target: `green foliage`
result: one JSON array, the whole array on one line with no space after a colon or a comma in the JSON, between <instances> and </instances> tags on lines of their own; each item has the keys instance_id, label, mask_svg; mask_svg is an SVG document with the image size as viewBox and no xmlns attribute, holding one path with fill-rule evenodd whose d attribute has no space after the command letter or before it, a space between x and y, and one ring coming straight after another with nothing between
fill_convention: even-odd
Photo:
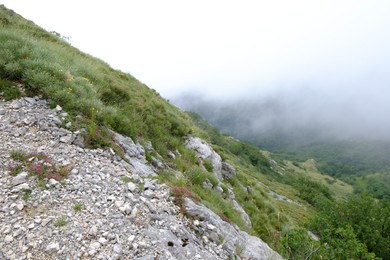
<instances>
[{"instance_id":1,"label":"green foliage","mask_svg":"<svg viewBox=\"0 0 390 260\"><path fill-rule=\"evenodd\" d=\"M357 192L368 192L377 198L381 199L385 198L390 199L390 162L387 155L390 153L390 143L385 141L340 141L333 142L314 144L308 146L296 148L289 148L278 152L278 156L285 159L301 161L302 162L310 158L314 158L317 162L317 166L320 171L331 176L341 179L348 183L353 185Z\"/></svg>"},{"instance_id":2,"label":"green foliage","mask_svg":"<svg viewBox=\"0 0 390 260\"><path fill-rule=\"evenodd\" d=\"M26 153L19 151L12 151L10 154L11 158L20 163L10 167L12 168L10 169L11 175L15 175L19 173L24 168L31 174L37 176L40 180L45 178L50 179L54 179L60 181L67 177L70 173L70 169L66 167L58 166L52 161L50 157L42 153L36 153L34 152Z\"/></svg>"},{"instance_id":3,"label":"green foliage","mask_svg":"<svg viewBox=\"0 0 390 260\"><path fill-rule=\"evenodd\" d=\"M24 201L28 201L31 197L32 190L30 189L22 189L21 191L23 195L22 194L22 198Z\"/></svg>"},{"instance_id":4,"label":"green foliage","mask_svg":"<svg viewBox=\"0 0 390 260\"><path fill-rule=\"evenodd\" d=\"M213 166L212 162L208 160L204 160L203 163L204 166L208 172L213 172Z\"/></svg>"},{"instance_id":5,"label":"green foliage","mask_svg":"<svg viewBox=\"0 0 390 260\"><path fill-rule=\"evenodd\" d=\"M22 94L15 84L7 80L4 80L0 78L0 99L4 99L6 101L12 100L18 98L22 96Z\"/></svg>"},{"instance_id":6,"label":"green foliage","mask_svg":"<svg viewBox=\"0 0 390 260\"><path fill-rule=\"evenodd\" d=\"M61 218L59 219L53 224L57 227L62 227L66 225L67 223L68 225L68 221L65 220L67 219Z\"/></svg>"},{"instance_id":7,"label":"green foliage","mask_svg":"<svg viewBox=\"0 0 390 260\"><path fill-rule=\"evenodd\" d=\"M82 204L78 203L74 205L73 208L75 212L80 212L82 210L83 206Z\"/></svg>"},{"instance_id":8,"label":"green foliage","mask_svg":"<svg viewBox=\"0 0 390 260\"><path fill-rule=\"evenodd\" d=\"M322 211L310 223L310 228L319 234L323 243L327 243L335 256L339 258L342 256L349 258L367 258L371 260L372 256L366 252L373 252L377 256L387 259L390 254L390 221L390 204L386 201L377 201L370 196L366 195L355 195L345 201L324 205Z\"/></svg>"},{"instance_id":9,"label":"green foliage","mask_svg":"<svg viewBox=\"0 0 390 260\"><path fill-rule=\"evenodd\" d=\"M299 191L299 197L306 201L310 204L316 207L318 207L322 205L322 203L333 200L330 190L325 186L319 183L320 182L313 181L307 178L299 178L295 180L294 181L292 185Z\"/></svg>"}]
</instances>

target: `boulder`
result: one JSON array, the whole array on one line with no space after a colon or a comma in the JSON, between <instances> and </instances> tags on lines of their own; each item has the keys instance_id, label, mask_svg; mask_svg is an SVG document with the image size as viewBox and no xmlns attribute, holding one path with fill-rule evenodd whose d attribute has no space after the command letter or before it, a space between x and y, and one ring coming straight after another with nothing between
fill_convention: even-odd
<instances>
[{"instance_id":1,"label":"boulder","mask_svg":"<svg viewBox=\"0 0 390 260\"><path fill-rule=\"evenodd\" d=\"M216 177L218 180L222 180L222 160L219 154L215 152L211 146L205 141L197 137L193 137L191 136L187 138L186 143L186 147L193 150L197 153L198 159L199 157L202 161L207 160L211 162L213 167L213 173Z\"/></svg>"},{"instance_id":2,"label":"boulder","mask_svg":"<svg viewBox=\"0 0 390 260\"><path fill-rule=\"evenodd\" d=\"M132 172L142 176L156 176L156 174L153 169L153 168L147 165L147 161L145 155L145 150L143 146L139 144L135 144L131 138L122 135L114 132L114 139L123 149L125 153L125 157L130 165L130 169Z\"/></svg>"},{"instance_id":3,"label":"boulder","mask_svg":"<svg viewBox=\"0 0 390 260\"><path fill-rule=\"evenodd\" d=\"M232 166L226 162L222 162L222 174L223 178L228 179L234 178L236 176L236 172L233 166Z\"/></svg>"},{"instance_id":4,"label":"boulder","mask_svg":"<svg viewBox=\"0 0 390 260\"><path fill-rule=\"evenodd\" d=\"M212 211L204 206L195 204L192 200L186 198L184 201L184 207L187 214L192 217L199 220L206 221L214 226L216 228L212 232L216 232L218 236L224 238L222 247L230 254L231 258L241 257L243 259L282 259L282 257L258 237L252 236L241 230L236 226L224 221Z\"/></svg>"}]
</instances>

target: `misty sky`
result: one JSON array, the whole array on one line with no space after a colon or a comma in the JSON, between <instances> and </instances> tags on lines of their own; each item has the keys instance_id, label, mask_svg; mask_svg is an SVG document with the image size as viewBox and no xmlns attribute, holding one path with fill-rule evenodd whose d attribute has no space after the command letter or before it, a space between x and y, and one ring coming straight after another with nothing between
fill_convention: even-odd
<instances>
[{"instance_id":1,"label":"misty sky","mask_svg":"<svg viewBox=\"0 0 390 260\"><path fill-rule=\"evenodd\" d=\"M193 1L151 1L147 0L137 1L52 1L2 0L2 4L48 30L53 30L70 37L72 45L105 61L115 68L128 72L169 99L190 109L191 103L180 101L182 95L191 95L210 102L245 100L250 99L263 104L266 100L278 100L288 119L290 110L302 115L304 124L311 122L312 118L321 117L320 121L338 123L355 128L359 124L376 124L378 131L385 132L389 130L390 104L390 0L363 1L359 0L317 1L313 0L235 1L223 0L205 1L201 0Z\"/></svg>"}]
</instances>

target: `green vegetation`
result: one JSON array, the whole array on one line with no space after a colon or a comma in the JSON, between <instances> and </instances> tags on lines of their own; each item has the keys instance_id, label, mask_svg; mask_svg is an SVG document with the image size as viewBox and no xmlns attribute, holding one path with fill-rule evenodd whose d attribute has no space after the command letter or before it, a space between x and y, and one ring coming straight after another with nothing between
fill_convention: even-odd
<instances>
[{"instance_id":1,"label":"green vegetation","mask_svg":"<svg viewBox=\"0 0 390 260\"><path fill-rule=\"evenodd\" d=\"M31 197L32 190L28 189L22 189L21 191L23 195L22 194L22 198L24 201L28 201Z\"/></svg>"},{"instance_id":2,"label":"green vegetation","mask_svg":"<svg viewBox=\"0 0 390 260\"><path fill-rule=\"evenodd\" d=\"M356 193L368 192L377 198L381 199L385 198L390 199L390 161L387 156L390 152L390 143L381 141L338 141L319 144L315 144L308 146L296 148L289 148L277 153L280 158L303 162L313 157L317 163L318 169L323 173L342 180L354 186Z\"/></svg>"},{"instance_id":3,"label":"green vegetation","mask_svg":"<svg viewBox=\"0 0 390 260\"><path fill-rule=\"evenodd\" d=\"M360 167L355 179L344 178L360 188L359 192L369 191L376 194L377 198L387 196L388 186L381 186L380 182L388 180L386 162L380 160L377 168L356 165L344 163L353 157L344 157L339 164L325 164L326 160L317 162L307 160L307 154L286 152L277 156L260 150L255 146L222 134L195 113L184 113L130 75L112 69L107 64L72 47L56 34L49 33L14 13L0 6L0 98L8 100L24 95L33 96L40 95L52 101L52 108L58 104L69 113L69 119L75 129L85 128L85 140L88 147L110 147L119 155L123 155L121 148L113 142L110 129L126 135L141 143L151 142L155 151L146 154L149 163L153 157L160 158L174 170L161 170L157 178L169 185L177 203L182 206L184 196L203 203L228 222L234 223L251 234L259 236L272 247L289 259L372 259L373 253L384 258L388 253L383 242L388 244L388 204L363 196L350 197L351 186L337 179L320 174L317 168L324 172L328 171L334 177L343 177L344 172L357 172L348 167ZM56 166L46 154L13 151L11 156L15 162L8 167L12 175L16 175L24 170L37 176L37 185L46 188L45 178L53 178L60 181L69 174L69 169ZM236 169L236 177L221 181L215 177L212 163L198 158L194 151L185 148L185 138L189 133L198 136L209 142L222 158ZM234 191L235 199L244 209L252 221L252 228L247 227L240 213L235 208L230 196L230 190ZM308 227L320 237L319 241L312 240L307 233ZM324 157L336 162L340 158L324 150ZM61 218L54 224L59 227L66 225L67 221ZM354 202L366 211L366 217L354 206ZM81 204L75 204L72 209L77 212L83 209ZM28 199L31 193L23 190L23 198ZM131 179L123 175L121 182L128 183ZM237 245L237 253L243 250L244 245ZM295 162L288 162L285 158L292 158ZM144 187L140 184L138 188L142 191ZM376 174L366 175L367 172Z\"/></svg>"},{"instance_id":4,"label":"green vegetation","mask_svg":"<svg viewBox=\"0 0 390 260\"><path fill-rule=\"evenodd\" d=\"M54 179L60 181L67 177L71 171L68 167L58 166L53 162L50 157L42 153L37 153L33 152L27 153L19 151L12 151L10 155L12 159L16 161L16 164L12 164L9 168L11 175L16 175L24 169L25 169L32 175L36 176L39 180L48 179Z\"/></svg>"},{"instance_id":5,"label":"green vegetation","mask_svg":"<svg viewBox=\"0 0 390 260\"><path fill-rule=\"evenodd\" d=\"M78 203L74 205L73 208L75 212L80 212L82 210L83 206L82 204Z\"/></svg>"},{"instance_id":6,"label":"green vegetation","mask_svg":"<svg viewBox=\"0 0 390 260\"><path fill-rule=\"evenodd\" d=\"M15 84L12 82L7 80L1 79L0 80L0 99L4 99L6 101L12 100L22 96L22 94Z\"/></svg>"},{"instance_id":7,"label":"green vegetation","mask_svg":"<svg viewBox=\"0 0 390 260\"><path fill-rule=\"evenodd\" d=\"M62 227L66 225L67 223L68 225L68 221L66 219L62 218L59 219L53 224L57 227Z\"/></svg>"}]
</instances>

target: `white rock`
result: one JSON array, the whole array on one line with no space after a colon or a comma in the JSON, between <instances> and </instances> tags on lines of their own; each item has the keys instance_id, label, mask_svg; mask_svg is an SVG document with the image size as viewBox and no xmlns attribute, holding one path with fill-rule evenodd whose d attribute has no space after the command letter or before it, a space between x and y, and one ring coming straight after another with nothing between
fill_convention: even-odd
<instances>
[{"instance_id":1,"label":"white rock","mask_svg":"<svg viewBox=\"0 0 390 260\"><path fill-rule=\"evenodd\" d=\"M12 178L12 185L15 186L23 183L26 182L26 178L28 175L28 173L26 172L22 172L16 176Z\"/></svg>"},{"instance_id":2,"label":"white rock","mask_svg":"<svg viewBox=\"0 0 390 260\"><path fill-rule=\"evenodd\" d=\"M127 185L129 191L133 193L136 191L137 187L137 185L132 182L129 182Z\"/></svg>"},{"instance_id":3,"label":"white rock","mask_svg":"<svg viewBox=\"0 0 390 260\"><path fill-rule=\"evenodd\" d=\"M4 238L4 242L7 243L9 243L13 241L14 240L12 236L8 235Z\"/></svg>"},{"instance_id":4,"label":"white rock","mask_svg":"<svg viewBox=\"0 0 390 260\"><path fill-rule=\"evenodd\" d=\"M96 250L98 250L101 246L102 245L98 242L94 242L89 246L92 248Z\"/></svg>"},{"instance_id":5,"label":"white rock","mask_svg":"<svg viewBox=\"0 0 390 260\"><path fill-rule=\"evenodd\" d=\"M101 245L106 245L108 242L108 240L103 237L100 237L98 241Z\"/></svg>"},{"instance_id":6,"label":"white rock","mask_svg":"<svg viewBox=\"0 0 390 260\"><path fill-rule=\"evenodd\" d=\"M24 207L23 203L19 203L21 204L17 204L16 207L19 211L23 209Z\"/></svg>"},{"instance_id":7,"label":"white rock","mask_svg":"<svg viewBox=\"0 0 390 260\"><path fill-rule=\"evenodd\" d=\"M51 252L55 252L60 250L59 242L58 244L57 242L55 243L50 244L46 247L45 251Z\"/></svg>"},{"instance_id":8,"label":"white rock","mask_svg":"<svg viewBox=\"0 0 390 260\"><path fill-rule=\"evenodd\" d=\"M56 186L58 183L59 182L54 179L50 179L47 184L49 187Z\"/></svg>"},{"instance_id":9,"label":"white rock","mask_svg":"<svg viewBox=\"0 0 390 260\"><path fill-rule=\"evenodd\" d=\"M116 200L115 202L115 206L119 208L123 206L124 205L124 201L120 200Z\"/></svg>"},{"instance_id":10,"label":"white rock","mask_svg":"<svg viewBox=\"0 0 390 260\"><path fill-rule=\"evenodd\" d=\"M128 240L131 244L135 239L135 235L131 235L128 237Z\"/></svg>"}]
</instances>

